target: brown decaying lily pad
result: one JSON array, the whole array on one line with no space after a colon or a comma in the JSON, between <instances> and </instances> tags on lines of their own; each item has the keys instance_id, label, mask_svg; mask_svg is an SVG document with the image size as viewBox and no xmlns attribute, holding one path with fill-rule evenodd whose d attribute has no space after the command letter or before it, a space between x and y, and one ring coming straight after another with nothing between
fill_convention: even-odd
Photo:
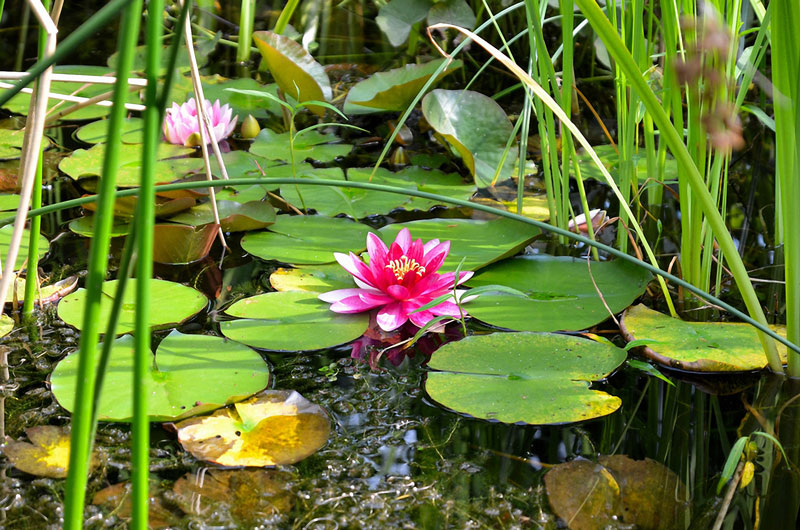
<instances>
[{"instance_id":1,"label":"brown decaying lily pad","mask_svg":"<svg viewBox=\"0 0 800 530\"><path fill-rule=\"evenodd\" d=\"M27 473L38 476L56 478L66 478L70 454L70 433L64 427L44 425L29 428L25 430L30 442L21 442L8 438L2 451L15 467ZM90 463L91 467L95 467L97 463L96 458L93 457Z\"/></svg>"},{"instance_id":2,"label":"brown decaying lily pad","mask_svg":"<svg viewBox=\"0 0 800 530\"><path fill-rule=\"evenodd\" d=\"M154 226L154 235L153 258L155 262L170 264L184 264L194 262L207 256L217 234L219 226L213 223L197 227L170 223L159 223Z\"/></svg>"},{"instance_id":3,"label":"brown decaying lily pad","mask_svg":"<svg viewBox=\"0 0 800 530\"><path fill-rule=\"evenodd\" d=\"M658 462L648 459L637 461L623 455L602 456L597 463L586 460L576 460L555 466L545 476L545 484L550 503L556 514L574 530L591 530L611 525L633 525L642 530L671 530L677 528L684 528L690 514L686 488L676 474Z\"/></svg>"}]
</instances>

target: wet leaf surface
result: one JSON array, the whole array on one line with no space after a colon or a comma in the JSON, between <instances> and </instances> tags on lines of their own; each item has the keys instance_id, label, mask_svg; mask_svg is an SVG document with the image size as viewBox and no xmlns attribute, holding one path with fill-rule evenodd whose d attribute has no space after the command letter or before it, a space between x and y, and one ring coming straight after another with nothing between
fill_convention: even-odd
<instances>
[{"instance_id":1,"label":"wet leaf surface","mask_svg":"<svg viewBox=\"0 0 800 530\"><path fill-rule=\"evenodd\" d=\"M338 264L318 265L290 268L279 268L270 275L270 284L278 291L306 291L316 293L322 293L338 289L349 288L353 287L353 276Z\"/></svg>"},{"instance_id":2,"label":"wet leaf surface","mask_svg":"<svg viewBox=\"0 0 800 530\"><path fill-rule=\"evenodd\" d=\"M19 249L14 268L17 270L23 267L27 262L30 237L30 230L24 229ZM13 232L13 225L10 224L0 227L0 247L3 251L2 258L3 265L5 265L5 254L10 245ZM50 246L49 242L44 236L39 235L37 247L40 260L44 258L48 251Z\"/></svg>"},{"instance_id":3,"label":"wet leaf surface","mask_svg":"<svg viewBox=\"0 0 800 530\"><path fill-rule=\"evenodd\" d=\"M70 449L70 432L63 427L46 425L27 428L25 432L30 442L14 441L8 437L3 448L3 453L15 467L27 473L41 477L66 478L69 463ZM96 458L92 458L91 467L96 467L97 463Z\"/></svg>"},{"instance_id":4,"label":"wet leaf surface","mask_svg":"<svg viewBox=\"0 0 800 530\"><path fill-rule=\"evenodd\" d=\"M332 134L324 134L313 130L297 136L294 143L294 159L296 163L309 159L319 162L333 162L336 158L345 156L353 149L353 145L340 143L340 139ZM269 129L263 129L255 139L251 148L251 153L269 160L279 160L289 163L292 159L292 150L289 139L289 133L276 133Z\"/></svg>"},{"instance_id":5,"label":"wet leaf surface","mask_svg":"<svg viewBox=\"0 0 800 530\"><path fill-rule=\"evenodd\" d=\"M264 202L259 199L242 203L229 200L217 200L217 207L221 225L224 232L234 232L255 230L267 227L273 223L276 217L274 209L268 202ZM214 222L212 204L208 202L193 207L186 211L168 218L172 222L195 226L203 225ZM258 194L264 196L263 189Z\"/></svg>"}]
</instances>

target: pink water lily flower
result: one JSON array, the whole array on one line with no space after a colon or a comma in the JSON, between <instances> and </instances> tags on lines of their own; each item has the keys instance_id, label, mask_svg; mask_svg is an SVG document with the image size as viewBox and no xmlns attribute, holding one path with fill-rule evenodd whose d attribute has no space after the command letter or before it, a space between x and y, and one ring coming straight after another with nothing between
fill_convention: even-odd
<instances>
[{"instance_id":1,"label":"pink water lily flower","mask_svg":"<svg viewBox=\"0 0 800 530\"><path fill-rule=\"evenodd\" d=\"M197 115L197 105L195 99L192 98L181 106L174 102L171 108L167 108L163 127L163 131L168 142L191 147L200 145L200 136ZM205 110L211 122L214 136L218 142L230 136L236 125L239 116L232 116L232 110L227 103L221 106L217 99L212 106L209 100L205 100Z\"/></svg>"},{"instance_id":2,"label":"pink water lily flower","mask_svg":"<svg viewBox=\"0 0 800 530\"><path fill-rule=\"evenodd\" d=\"M325 293L319 296L321 300L331 303L330 310L339 313L358 313L380 307L376 319L379 327L387 332L396 329L409 320L420 329L436 316L444 315L459 319L462 315L453 297L429 309L414 313L416 309L443 295L454 292L455 273L437 274L438 270L449 253L450 241L440 242L437 238L424 244L420 238L412 242L409 229L403 228L389 248L373 232L367 235L368 265L352 252L348 255L335 253L336 260L353 276L358 288L342 289ZM456 285L463 283L474 274L469 271L461 271Z\"/></svg>"}]
</instances>

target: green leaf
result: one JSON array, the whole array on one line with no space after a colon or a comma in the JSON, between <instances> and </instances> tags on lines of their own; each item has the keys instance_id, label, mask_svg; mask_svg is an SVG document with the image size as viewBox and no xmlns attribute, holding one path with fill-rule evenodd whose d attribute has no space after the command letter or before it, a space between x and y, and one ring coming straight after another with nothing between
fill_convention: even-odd
<instances>
[{"instance_id":1,"label":"green leaf","mask_svg":"<svg viewBox=\"0 0 800 530\"><path fill-rule=\"evenodd\" d=\"M19 158L21 155L21 149L23 144L24 134L24 130L0 129L0 160L10 160ZM43 136L42 148L45 149L49 148L51 144L49 138Z\"/></svg>"},{"instance_id":2,"label":"green leaf","mask_svg":"<svg viewBox=\"0 0 800 530\"><path fill-rule=\"evenodd\" d=\"M259 200L242 203L228 200L217 200L218 213L223 231L228 232L248 231L264 228L272 224L276 217L274 209L269 203ZM197 226L215 222L211 202L206 202L169 218L170 221L187 225Z\"/></svg>"},{"instance_id":3,"label":"green leaf","mask_svg":"<svg viewBox=\"0 0 800 530\"><path fill-rule=\"evenodd\" d=\"M469 29L474 29L476 22L476 16L472 9L465 0L440 0L433 4L427 16L427 23L429 26L441 23L446 23Z\"/></svg>"},{"instance_id":4,"label":"green leaf","mask_svg":"<svg viewBox=\"0 0 800 530\"><path fill-rule=\"evenodd\" d=\"M450 251L442 267L441 272L452 271L464 259L463 270L476 270L496 261L515 254L523 248L536 236L540 233L538 228L507 219L487 221L460 219L432 219L387 225L380 230L379 235L388 246L394 240L401 229L407 226L413 239L421 239L425 242L435 239L452 241Z\"/></svg>"},{"instance_id":5,"label":"green leaf","mask_svg":"<svg viewBox=\"0 0 800 530\"><path fill-rule=\"evenodd\" d=\"M527 296L523 297L500 294L494 295L486 294L468 303L466 307L472 316L494 326L521 331L583 330L609 318L609 312L603 304L603 299L612 312L616 313L624 309L643 293L651 277L647 271L622 260L606 262L591 262L591 276L586 260L542 255L517 257L497 264L481 272L468 281L468 285L475 287L492 284L501 284L524 292ZM598 288L603 297L598 296Z\"/></svg>"},{"instance_id":6,"label":"green leaf","mask_svg":"<svg viewBox=\"0 0 800 530\"><path fill-rule=\"evenodd\" d=\"M258 348L279 351L293 351L316 350L332 347L351 341L361 336L368 327L369 317L367 313L347 315L335 313L329 310L329 304L319 300L316 293L293 291L266 293L238 301L226 310L227 314L241 319L223 322L219 326L225 336L239 342Z\"/></svg>"},{"instance_id":7,"label":"green leaf","mask_svg":"<svg viewBox=\"0 0 800 530\"><path fill-rule=\"evenodd\" d=\"M311 132L297 136L294 143L294 152L295 162L300 162L307 159L311 159L320 162L330 162L339 157L347 156L354 147L349 144L333 143L341 140L334 135L311 131ZM276 133L268 129L263 129L255 139L250 151L253 154L269 160L279 160L290 163L292 155L289 132L283 133Z\"/></svg>"},{"instance_id":8,"label":"green leaf","mask_svg":"<svg viewBox=\"0 0 800 530\"><path fill-rule=\"evenodd\" d=\"M251 233L242 238L241 246L245 251L263 259L293 264L316 264L331 263L335 261L334 252L360 252L366 248L366 236L371 230L368 226L341 218L331 218L320 216L298 216L280 215L270 227L268 232Z\"/></svg>"},{"instance_id":9,"label":"green leaf","mask_svg":"<svg viewBox=\"0 0 800 530\"><path fill-rule=\"evenodd\" d=\"M146 66L146 62L147 48L144 44L135 48L132 70L144 73ZM191 68L188 53L185 47L181 46L178 51L175 73L184 72ZM167 73L167 68L169 64L169 47L163 46L161 54L161 61L158 70L159 77L164 77ZM107 64L110 67L110 71L116 72L118 56L118 51L108 57ZM207 57L198 54L198 65L201 69L207 63Z\"/></svg>"},{"instance_id":10,"label":"green leaf","mask_svg":"<svg viewBox=\"0 0 800 530\"><path fill-rule=\"evenodd\" d=\"M381 7L375 19L377 24L387 37L392 46L397 47L401 46L408 38L413 25L424 20L433 5L432 0L393 0Z\"/></svg>"},{"instance_id":11,"label":"green leaf","mask_svg":"<svg viewBox=\"0 0 800 530\"><path fill-rule=\"evenodd\" d=\"M254 41L262 55L266 64L277 84L284 93L300 102L311 100L331 101L332 97L330 82L323 68L301 45L287 37L268 31L259 31L252 34ZM324 108L313 106L308 109L320 116L324 115Z\"/></svg>"},{"instance_id":12,"label":"green leaf","mask_svg":"<svg viewBox=\"0 0 800 530\"><path fill-rule=\"evenodd\" d=\"M105 143L108 132L108 121L104 119L92 122L77 129L74 134L77 139L86 143L92 144ZM123 143L130 144L140 144L143 140L143 133L144 127L143 120L139 118L130 117L125 119L122 129L123 130L121 139Z\"/></svg>"},{"instance_id":13,"label":"green leaf","mask_svg":"<svg viewBox=\"0 0 800 530\"><path fill-rule=\"evenodd\" d=\"M516 161L517 151L513 146L506 154L506 146L513 133L513 127L502 108L491 98L478 92L463 90L447 90L437 89L424 96L422 103L423 114L433 129L445 138L450 145L456 150L471 173L479 187L487 187L493 183L499 166L501 169L496 180L503 180L510 177Z\"/></svg>"},{"instance_id":14,"label":"green leaf","mask_svg":"<svg viewBox=\"0 0 800 530\"><path fill-rule=\"evenodd\" d=\"M607 144L593 147L599 158L614 179L618 184L619 168L619 156L613 145ZM577 155L577 160L580 165L582 179L593 179L605 183L605 178L587 153ZM646 156L643 151L641 154L634 154L632 160L639 184L644 185L647 180L657 176L648 174ZM664 174L664 181L677 182L678 178L678 168L676 159L669 157L665 161Z\"/></svg>"},{"instance_id":15,"label":"green leaf","mask_svg":"<svg viewBox=\"0 0 800 530\"><path fill-rule=\"evenodd\" d=\"M0 211L13 211L17 209L20 201L20 196L16 194L4 193L0 195Z\"/></svg>"},{"instance_id":16,"label":"green leaf","mask_svg":"<svg viewBox=\"0 0 800 530\"><path fill-rule=\"evenodd\" d=\"M644 348L642 354L659 364L672 368L694 372L730 372L759 370L767 366L767 361L764 356L756 330L750 324L722 322L687 322L656 312L642 305L636 305L626 311L621 322L621 328L626 340L635 340L639 337L647 337L653 345ZM773 330L785 337L785 328L773 326ZM786 350L784 345L778 344L780 354L785 360Z\"/></svg>"},{"instance_id":17,"label":"green leaf","mask_svg":"<svg viewBox=\"0 0 800 530\"><path fill-rule=\"evenodd\" d=\"M650 363L634 359L629 359L627 362L628 365L635 369L637 369L661 380L670 385L674 387L675 385L674 383L660 372L653 366Z\"/></svg>"},{"instance_id":18,"label":"green leaf","mask_svg":"<svg viewBox=\"0 0 800 530\"><path fill-rule=\"evenodd\" d=\"M19 249L14 268L19 269L25 265L28 256L28 252L30 237L30 230L24 229ZM1 256L3 265L5 265L5 254L10 246L13 229L13 225L6 225L0 228L0 247L3 251ZM39 258L41 260L49 250L49 243L47 239L40 234L37 245Z\"/></svg>"},{"instance_id":19,"label":"green leaf","mask_svg":"<svg viewBox=\"0 0 800 530\"><path fill-rule=\"evenodd\" d=\"M153 363L144 381L148 396L148 413L151 421L171 421L210 411L240 400L261 390L268 385L270 376L269 368L258 353L245 346L216 337L205 335L187 335L174 330L159 344ZM115 339L99 403L99 419L107 421L128 421L132 415L133 392L131 382L133 377L134 343L132 335ZM76 388L79 384L77 368L79 353L73 353L58 363L51 377L52 392L63 408L73 411Z\"/></svg>"},{"instance_id":20,"label":"green leaf","mask_svg":"<svg viewBox=\"0 0 800 530\"><path fill-rule=\"evenodd\" d=\"M323 293L338 289L355 287L352 275L337 263L328 265L317 265L293 268L279 268L270 275L270 284L278 291L304 291L316 293Z\"/></svg>"},{"instance_id":21,"label":"green leaf","mask_svg":"<svg viewBox=\"0 0 800 530\"><path fill-rule=\"evenodd\" d=\"M13 330L15 324L12 318L5 314L0 317L0 337L5 336Z\"/></svg>"},{"instance_id":22,"label":"green leaf","mask_svg":"<svg viewBox=\"0 0 800 530\"><path fill-rule=\"evenodd\" d=\"M214 224L207 224L200 226L192 226L170 223L159 223L154 225L154 235L153 258L156 262L168 264L186 264L194 262L206 257L218 233L218 226Z\"/></svg>"},{"instance_id":23,"label":"green leaf","mask_svg":"<svg viewBox=\"0 0 800 530\"><path fill-rule=\"evenodd\" d=\"M448 343L437 351L429 363L429 368L440 371L428 373L425 389L432 399L446 407L479 418L501 421L507 423L554 424L580 421L613 413L621 404L620 399L597 390L588 389L590 382L606 376L624 362L627 354L619 348L573 336L543 333L495 333L490 335L470 336L461 341Z\"/></svg>"},{"instance_id":24,"label":"green leaf","mask_svg":"<svg viewBox=\"0 0 800 530\"><path fill-rule=\"evenodd\" d=\"M717 495L719 495L727 482L731 479L740 460L749 437L742 437L738 438L727 457L725 464L716 488Z\"/></svg>"},{"instance_id":25,"label":"green leaf","mask_svg":"<svg viewBox=\"0 0 800 530\"><path fill-rule=\"evenodd\" d=\"M213 103L217 98L223 104L228 104L233 111L233 115L238 115L240 122L250 113L257 118L267 118L271 115L281 115L280 105L253 95L248 91L256 91L260 93L268 93L276 97L278 88L276 84L263 85L252 78L244 78L228 79L218 75L203 77L202 84L205 97ZM194 93L191 89L185 93L184 102Z\"/></svg>"},{"instance_id":26,"label":"green leaf","mask_svg":"<svg viewBox=\"0 0 800 530\"><path fill-rule=\"evenodd\" d=\"M179 324L205 308L208 301L204 295L194 289L180 284L157 279L150 279L151 303L147 322L152 327L163 328ZM86 290L82 288L60 300L58 307L58 316L68 324L81 329L86 302ZM136 279L130 279L127 285L117 327L117 335L131 332L135 329L134 321L136 302ZM103 282L99 322L101 332L105 332L110 314L113 299L117 286L117 279Z\"/></svg>"},{"instance_id":27,"label":"green leaf","mask_svg":"<svg viewBox=\"0 0 800 530\"><path fill-rule=\"evenodd\" d=\"M440 59L422 64L408 64L402 67L382 72L378 72L366 79L355 84L349 91L344 104L344 113L349 114L360 114L390 111L404 111L435 72L448 59ZM463 63L459 60L455 60L439 74L439 79L461 67Z\"/></svg>"}]
</instances>

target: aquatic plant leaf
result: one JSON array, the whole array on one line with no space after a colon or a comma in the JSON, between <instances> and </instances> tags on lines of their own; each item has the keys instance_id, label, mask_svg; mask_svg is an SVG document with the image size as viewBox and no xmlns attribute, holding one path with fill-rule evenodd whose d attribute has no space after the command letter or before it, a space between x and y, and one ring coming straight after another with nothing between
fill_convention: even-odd
<instances>
[{"instance_id":1,"label":"aquatic plant leaf","mask_svg":"<svg viewBox=\"0 0 800 530\"><path fill-rule=\"evenodd\" d=\"M209 461L226 466L247 466L260 467L295 463L311 455L326 443L330 432L330 419L324 409L310 402L295 391L267 390L246 401L235 404L233 408L220 409L210 416L188 419L177 424L178 439L182 446L200 460Z\"/></svg>"},{"instance_id":2,"label":"aquatic plant leaf","mask_svg":"<svg viewBox=\"0 0 800 530\"><path fill-rule=\"evenodd\" d=\"M678 476L662 464L650 459L636 461L624 455L601 456L597 463L586 460L575 460L554 466L544 477L545 484L550 503L557 515L565 521L569 521L569 528L577 530L591 530L621 523L643 529L666 530L681 527L689 511L686 488Z\"/></svg>"},{"instance_id":3,"label":"aquatic plant leaf","mask_svg":"<svg viewBox=\"0 0 800 530\"><path fill-rule=\"evenodd\" d=\"M90 98L113 90L113 85L97 84L81 85L73 82L53 81L49 92L54 93ZM57 65L53 69L54 73L99 76L108 75L112 76L116 75L116 70L107 67L91 65ZM108 115L111 107L95 105L89 105L66 115L60 119L67 121L80 121L94 119ZM19 93L3 106L7 109L16 114L28 115L31 94ZM58 111L76 104L72 102L64 102L54 99L49 99L48 108L52 110L55 105L59 105ZM132 92L127 95L127 103L141 103L138 93Z\"/></svg>"},{"instance_id":4,"label":"aquatic plant leaf","mask_svg":"<svg viewBox=\"0 0 800 530\"><path fill-rule=\"evenodd\" d=\"M619 155L611 144L593 146L598 156L615 181L619 184ZM580 165L582 179L593 179L605 183L605 178L587 153L577 154L577 160ZM650 178L654 178L658 175L650 175L648 172L646 156L642 154L634 154L632 160L638 181L641 186ZM668 157L665 162L663 179L666 181L678 182L678 165L675 159Z\"/></svg>"},{"instance_id":5,"label":"aquatic plant leaf","mask_svg":"<svg viewBox=\"0 0 800 530\"><path fill-rule=\"evenodd\" d=\"M257 118L266 118L271 115L280 115L282 107L276 102L267 99L227 90L227 89L250 90L256 90L262 92L268 92L273 95L277 96L278 87L275 83L264 85L249 77L229 79L216 74L211 76L202 76L202 84L205 97L212 102L219 99L221 103L230 105L234 115L238 115L240 122L249 114ZM186 83L177 88L181 94L175 101L182 102L188 100L193 94L190 79L186 77Z\"/></svg>"},{"instance_id":6,"label":"aquatic plant leaf","mask_svg":"<svg viewBox=\"0 0 800 530\"><path fill-rule=\"evenodd\" d=\"M443 345L431 358L428 367L436 371L427 374L425 389L431 398L445 407L479 418L495 420L507 423L554 424L580 421L610 414L619 408L621 400L604 392L589 389L590 382L605 377L626 360L626 352L611 345L578 337L548 333L526 333L497 333L470 337Z\"/></svg>"},{"instance_id":7,"label":"aquatic plant leaf","mask_svg":"<svg viewBox=\"0 0 800 530\"><path fill-rule=\"evenodd\" d=\"M462 270L470 270L474 271L518 252L540 233L538 228L507 219L501 219L489 221L480 221L464 219L432 219L387 225L379 230L379 235L387 245L391 243L402 228L407 227L414 239L420 238L424 241L435 239L442 241L451 241L450 251L442 267L442 271L453 271L463 259Z\"/></svg>"},{"instance_id":8,"label":"aquatic plant leaf","mask_svg":"<svg viewBox=\"0 0 800 530\"><path fill-rule=\"evenodd\" d=\"M103 119L95 121L81 127L75 131L74 136L80 141L91 144L105 143L108 133L108 120ZM123 122L121 139L123 143L130 144L140 144L143 140L144 122L142 118L129 117Z\"/></svg>"},{"instance_id":9,"label":"aquatic plant leaf","mask_svg":"<svg viewBox=\"0 0 800 530\"><path fill-rule=\"evenodd\" d=\"M266 293L238 301L225 310L226 314L240 318L220 323L220 330L228 338L256 348L278 351L318 350L335 346L354 340L363 334L369 323L369 315L365 313L343 315L328 310L328 304L317 299L317 293L296 291Z\"/></svg>"},{"instance_id":10,"label":"aquatic plant leaf","mask_svg":"<svg viewBox=\"0 0 800 530\"><path fill-rule=\"evenodd\" d=\"M28 252L30 237L30 230L24 229L18 254L15 263L15 269L19 269L25 265L28 256ZM5 265L5 251L9 248L13 231L13 225L10 224L0 227L0 248L4 251L2 255L3 263ZM40 261L49 250L49 242L45 237L40 234L37 241L37 245Z\"/></svg>"},{"instance_id":11,"label":"aquatic plant leaf","mask_svg":"<svg viewBox=\"0 0 800 530\"><path fill-rule=\"evenodd\" d=\"M15 441L9 438L6 439L3 449L4 454L16 468L32 475L54 478L66 478L70 454L70 432L63 427L47 425L26 428L25 432L30 442ZM91 469L97 466L97 459L93 456L90 463Z\"/></svg>"},{"instance_id":12,"label":"aquatic plant leaf","mask_svg":"<svg viewBox=\"0 0 800 530\"><path fill-rule=\"evenodd\" d=\"M493 265L477 274L466 283L470 286L504 285L525 293L526 298L502 293L486 293L469 302L468 308L470 315L491 325L518 331L570 331L586 329L609 318L609 309L614 313L622 311L644 292L652 277L649 272L626 261L620 260L587 263L585 259L540 255L515 257Z\"/></svg>"},{"instance_id":13,"label":"aquatic plant leaf","mask_svg":"<svg viewBox=\"0 0 800 530\"><path fill-rule=\"evenodd\" d=\"M359 114L390 111L404 111L436 71L448 59L438 59L424 64L408 64L402 67L382 72L376 72L368 78L355 84L349 91L343 107L344 114ZM461 67L463 63L459 59L450 63L447 68L440 73L438 80Z\"/></svg>"},{"instance_id":14,"label":"aquatic plant leaf","mask_svg":"<svg viewBox=\"0 0 800 530\"><path fill-rule=\"evenodd\" d=\"M69 222L68 226L71 231L79 235L86 237L93 237L94 233L94 215L84 215L74 219ZM128 234L130 230L130 223L122 219L114 218L111 230L110 237L120 237Z\"/></svg>"},{"instance_id":15,"label":"aquatic plant leaf","mask_svg":"<svg viewBox=\"0 0 800 530\"><path fill-rule=\"evenodd\" d=\"M276 217L274 209L269 203L260 200L241 203L228 200L217 200L217 206L221 225L224 232L233 232L255 230L267 227L275 221ZM215 222L211 202L205 202L170 218L171 222L194 226L202 225Z\"/></svg>"},{"instance_id":16,"label":"aquatic plant leaf","mask_svg":"<svg viewBox=\"0 0 800 530\"><path fill-rule=\"evenodd\" d=\"M265 388L269 382L270 374L269 368L258 353L247 347L221 338L207 335L185 335L174 329L159 345L144 382L148 395L148 412L151 421L170 421L204 413L243 399ZM99 419L107 421L128 421L132 416L132 387L130 383L133 377L134 345L133 336L127 335L114 341L99 404ZM75 352L60 361L51 375L52 392L61 406L69 411L73 411L75 390L79 383L77 369L79 353Z\"/></svg>"},{"instance_id":17,"label":"aquatic plant leaf","mask_svg":"<svg viewBox=\"0 0 800 530\"><path fill-rule=\"evenodd\" d=\"M92 499L92 505L103 506L112 514L128 523L132 515L132 503L131 498L132 486L130 481L114 484L96 492ZM181 523L181 518L167 506L161 496L162 492L159 481L151 478L149 486L150 497L148 499L148 517L147 526L149 530L178 527Z\"/></svg>"},{"instance_id":18,"label":"aquatic plant leaf","mask_svg":"<svg viewBox=\"0 0 800 530\"><path fill-rule=\"evenodd\" d=\"M491 98L480 93L466 90L451 90L435 89L424 97L422 103L423 114L430 125L456 150L471 173L479 187L491 186L497 173L497 182L510 177L517 158L517 150L513 144L503 160L507 144L513 133L513 127L502 108ZM502 162L501 171L496 172Z\"/></svg>"},{"instance_id":19,"label":"aquatic plant leaf","mask_svg":"<svg viewBox=\"0 0 800 530\"><path fill-rule=\"evenodd\" d=\"M12 331L15 325L14 321L9 315L3 314L0 318L0 338L6 335Z\"/></svg>"},{"instance_id":20,"label":"aquatic plant leaf","mask_svg":"<svg viewBox=\"0 0 800 530\"><path fill-rule=\"evenodd\" d=\"M56 301L73 291L77 286L78 276L71 276L49 285L41 285L35 292L36 297L34 303L51 303ZM6 303L12 303L16 300L18 303L24 301L24 295L26 279L22 277L17 277L11 285L6 297Z\"/></svg>"},{"instance_id":21,"label":"aquatic plant leaf","mask_svg":"<svg viewBox=\"0 0 800 530\"><path fill-rule=\"evenodd\" d=\"M155 217L160 218L167 217L188 209L196 204L197 200L192 197L184 196L175 198L156 196L155 206ZM134 217L138 200L135 195L130 197L119 197L115 198L114 207L114 217L130 219ZM83 209L93 212L97 211L97 203L88 203L83 205Z\"/></svg>"},{"instance_id":22,"label":"aquatic plant leaf","mask_svg":"<svg viewBox=\"0 0 800 530\"><path fill-rule=\"evenodd\" d=\"M427 24L430 26L440 23L447 23L469 29L474 29L476 22L476 16L472 9L465 0L441 0L433 4L427 16Z\"/></svg>"},{"instance_id":23,"label":"aquatic plant leaf","mask_svg":"<svg viewBox=\"0 0 800 530\"><path fill-rule=\"evenodd\" d=\"M155 166L155 177L156 183L166 183L180 178L191 173L196 173L203 170L203 161L199 158L172 158L194 153L193 149L175 145L162 143L158 149L158 159ZM101 177L105 144L98 144L87 150L78 149L59 163L59 169L75 180L96 177ZM138 187L140 178L141 170L142 144L122 144L120 148L120 155L116 184L121 187Z\"/></svg>"},{"instance_id":24,"label":"aquatic plant leaf","mask_svg":"<svg viewBox=\"0 0 800 530\"><path fill-rule=\"evenodd\" d=\"M294 503L294 495L287 485L293 480L292 474L272 469L247 468L234 470L210 469L201 477L196 473L188 473L176 481L173 487L176 502L185 513L201 517L210 511L223 514L220 519L232 519L239 528L255 528L264 523L264 519L277 514L289 512Z\"/></svg>"},{"instance_id":25,"label":"aquatic plant leaf","mask_svg":"<svg viewBox=\"0 0 800 530\"><path fill-rule=\"evenodd\" d=\"M314 101L329 101L333 98L329 79L323 68L300 44L285 36L269 31L258 31L253 33L253 39L275 81L282 91L299 102ZM310 105L309 110L323 117L325 109L318 105Z\"/></svg>"},{"instance_id":26,"label":"aquatic plant leaf","mask_svg":"<svg viewBox=\"0 0 800 530\"><path fill-rule=\"evenodd\" d=\"M318 265L293 268L279 268L270 275L270 284L278 291L303 291L317 293L322 293L338 289L353 287L352 275L337 263L329 265Z\"/></svg>"},{"instance_id":27,"label":"aquatic plant leaf","mask_svg":"<svg viewBox=\"0 0 800 530\"><path fill-rule=\"evenodd\" d=\"M368 226L345 219L319 216L299 216L279 215L267 232L249 233L241 241L242 248L247 252L265 260L273 260L293 264L316 264L331 263L335 261L334 252L359 252L365 249L367 233L372 231Z\"/></svg>"},{"instance_id":28,"label":"aquatic plant leaf","mask_svg":"<svg viewBox=\"0 0 800 530\"><path fill-rule=\"evenodd\" d=\"M424 20L433 4L432 0L393 0L380 8L375 20L380 29L384 32L390 43L395 47L401 46L408 38L413 25Z\"/></svg>"},{"instance_id":29,"label":"aquatic plant leaf","mask_svg":"<svg viewBox=\"0 0 800 530\"><path fill-rule=\"evenodd\" d=\"M17 194L2 193L4 194L0 194L0 211L13 211L17 209L19 204L20 196Z\"/></svg>"},{"instance_id":30,"label":"aquatic plant leaf","mask_svg":"<svg viewBox=\"0 0 800 530\"><path fill-rule=\"evenodd\" d=\"M170 327L186 320L206 307L208 301L205 296L192 288L177 283L156 279L150 279L151 303L148 319L149 325L159 328ZM80 330L83 323L83 316L86 300L86 290L82 288L64 298L59 302L57 311L59 318ZM119 317L117 329L118 334L131 333L134 329L136 279L130 279L126 287L123 305ZM111 280L103 283L102 289L103 293L99 316L101 333L106 330L114 295L117 287L117 280Z\"/></svg>"},{"instance_id":31,"label":"aquatic plant leaf","mask_svg":"<svg viewBox=\"0 0 800 530\"><path fill-rule=\"evenodd\" d=\"M298 162L309 159L319 162L330 162L339 157L345 156L352 150L353 146L349 144L333 143L341 140L333 134L323 134L313 130L295 137L294 150L295 161ZM260 156L270 160L278 160L290 162L292 158L289 133L277 133L265 128L256 137L250 150L252 154Z\"/></svg>"},{"instance_id":32,"label":"aquatic plant leaf","mask_svg":"<svg viewBox=\"0 0 800 530\"><path fill-rule=\"evenodd\" d=\"M200 226L192 226L170 223L159 223L154 225L154 231L153 260L160 263L171 264L185 264L194 262L206 257L218 233L219 225L211 223Z\"/></svg>"},{"instance_id":33,"label":"aquatic plant leaf","mask_svg":"<svg viewBox=\"0 0 800 530\"><path fill-rule=\"evenodd\" d=\"M261 202L267 197L268 189L263 185L253 185L249 186L240 186L220 189L215 193L218 201L226 200L243 204L250 202Z\"/></svg>"},{"instance_id":34,"label":"aquatic plant leaf","mask_svg":"<svg viewBox=\"0 0 800 530\"><path fill-rule=\"evenodd\" d=\"M19 158L21 155L21 149L23 145L24 134L24 130L20 130L0 129L0 160L10 160ZM46 136L42 138L42 148L47 150L51 145L51 140Z\"/></svg>"},{"instance_id":35,"label":"aquatic plant leaf","mask_svg":"<svg viewBox=\"0 0 800 530\"><path fill-rule=\"evenodd\" d=\"M682 370L697 372L727 372L761 370L768 364L760 344L755 328L748 324L724 322L688 322L673 318L650 309L640 304L627 309L621 320L621 330L627 341L645 339L653 342L641 349L643 355L662 365ZM786 347L781 344L777 344L780 355L785 359ZM785 328L774 326L773 330L785 336Z\"/></svg>"},{"instance_id":36,"label":"aquatic plant leaf","mask_svg":"<svg viewBox=\"0 0 800 530\"><path fill-rule=\"evenodd\" d=\"M522 215L529 218L541 221L549 220L550 214L546 194L537 194L523 196ZM517 204L515 198L507 200L475 197L471 201L481 204L508 211L513 213L517 213Z\"/></svg>"},{"instance_id":37,"label":"aquatic plant leaf","mask_svg":"<svg viewBox=\"0 0 800 530\"><path fill-rule=\"evenodd\" d=\"M134 51L132 71L144 73L146 66L147 47L144 45L136 47ZM183 47L180 47L177 55L174 74L189 70L191 66L187 50ZM158 76L162 77L166 75L169 64L169 47L163 46L160 56L161 59L158 68ZM108 57L106 63L112 72L116 72L118 57L118 52L115 52ZM199 67L202 68L207 62L207 56L198 53L197 58ZM177 74L176 77L181 77Z\"/></svg>"}]
</instances>

